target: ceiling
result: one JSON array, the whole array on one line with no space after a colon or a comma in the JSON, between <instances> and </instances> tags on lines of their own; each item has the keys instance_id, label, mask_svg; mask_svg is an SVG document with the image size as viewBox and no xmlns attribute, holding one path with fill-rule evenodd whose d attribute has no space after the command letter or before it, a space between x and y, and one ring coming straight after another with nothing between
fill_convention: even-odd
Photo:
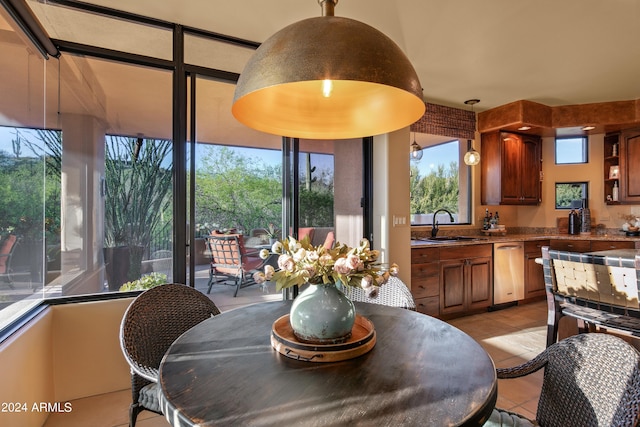
<instances>
[{"instance_id":1,"label":"ceiling","mask_svg":"<svg viewBox=\"0 0 640 427\"><path fill-rule=\"evenodd\" d=\"M473 109L478 112L519 100L527 100L553 106L640 99L640 20L640 2L636 0L547 0L525 1L501 0L394 0L340 0L334 14L364 22L380 30L396 42L405 52L416 69L423 87L425 101L469 110L464 101L473 98L481 99ZM322 14L316 0L281 0L270 2L262 0L226 1L204 0L137 0L129 3L116 0L89 0L94 4L259 42L291 23Z\"/></svg>"}]
</instances>

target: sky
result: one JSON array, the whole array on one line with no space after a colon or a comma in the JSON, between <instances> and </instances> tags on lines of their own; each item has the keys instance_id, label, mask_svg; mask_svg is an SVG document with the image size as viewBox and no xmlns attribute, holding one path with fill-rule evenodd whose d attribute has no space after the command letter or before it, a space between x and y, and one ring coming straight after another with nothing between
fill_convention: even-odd
<instances>
[{"instance_id":1,"label":"sky","mask_svg":"<svg viewBox=\"0 0 640 427\"><path fill-rule=\"evenodd\" d=\"M412 164L418 168L421 177L428 175L440 165L448 166L452 160L457 161L459 157L458 150L458 140L453 141L441 144L423 149L423 158L418 162L413 161Z\"/></svg>"}]
</instances>

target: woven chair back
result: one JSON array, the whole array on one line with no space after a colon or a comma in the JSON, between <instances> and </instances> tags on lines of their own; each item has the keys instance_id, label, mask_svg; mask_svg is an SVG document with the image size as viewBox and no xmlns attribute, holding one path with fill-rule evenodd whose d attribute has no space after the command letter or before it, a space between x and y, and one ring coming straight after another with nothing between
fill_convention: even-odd
<instances>
[{"instance_id":1,"label":"woven chair back","mask_svg":"<svg viewBox=\"0 0 640 427\"><path fill-rule=\"evenodd\" d=\"M416 306L412 294L405 284L397 277L391 276L388 281L379 288L377 297L370 298L362 288L350 286L343 286L342 289L346 296L353 301L364 302L403 308L416 311Z\"/></svg>"},{"instance_id":2,"label":"woven chair back","mask_svg":"<svg viewBox=\"0 0 640 427\"><path fill-rule=\"evenodd\" d=\"M559 426L563 427L576 426L633 426L637 423L640 407L640 356L637 350L622 339L612 335L599 333L591 333L572 336L552 345L547 349L548 357L536 418L540 426L547 427Z\"/></svg>"},{"instance_id":3,"label":"woven chair back","mask_svg":"<svg viewBox=\"0 0 640 427\"><path fill-rule=\"evenodd\" d=\"M150 289L142 293L134 300L125 313L121 325L120 341L123 352L132 369L143 377L152 381L157 381L157 372L162 358L175 339L192 327L204 320L220 313L216 305L203 293L183 284L163 284Z\"/></svg>"}]
</instances>

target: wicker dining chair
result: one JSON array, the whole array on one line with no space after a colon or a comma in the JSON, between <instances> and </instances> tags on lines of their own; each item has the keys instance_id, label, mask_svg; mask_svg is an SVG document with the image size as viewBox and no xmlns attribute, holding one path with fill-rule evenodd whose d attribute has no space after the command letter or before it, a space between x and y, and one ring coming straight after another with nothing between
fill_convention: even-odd
<instances>
[{"instance_id":1,"label":"wicker dining chair","mask_svg":"<svg viewBox=\"0 0 640 427\"><path fill-rule=\"evenodd\" d=\"M200 322L220 313L216 305L205 295L191 287L181 284L164 284L149 289L137 296L125 312L120 326L120 346L131 370L132 398L129 413L129 427L135 426L138 414L143 410L148 410L162 415L158 398L159 387L158 382L158 370L163 356L177 337Z\"/></svg>"},{"instance_id":2,"label":"wicker dining chair","mask_svg":"<svg viewBox=\"0 0 640 427\"><path fill-rule=\"evenodd\" d=\"M484 426L504 426L581 427L601 426L630 427L638 425L640 410L640 353L632 346L620 338L605 333L589 333L572 336L550 346L529 362L512 368L497 368L497 377L502 379L522 377L544 368L544 377L535 422L514 413L497 409L493 411L490 419Z\"/></svg>"},{"instance_id":3,"label":"wicker dining chair","mask_svg":"<svg viewBox=\"0 0 640 427\"><path fill-rule=\"evenodd\" d=\"M368 296L366 291L360 287L348 286L342 286L341 289L346 296L353 301L364 302L403 308L415 311L416 307L412 294L405 284L398 277L391 276L386 283L379 288L377 296L372 298Z\"/></svg>"}]
</instances>

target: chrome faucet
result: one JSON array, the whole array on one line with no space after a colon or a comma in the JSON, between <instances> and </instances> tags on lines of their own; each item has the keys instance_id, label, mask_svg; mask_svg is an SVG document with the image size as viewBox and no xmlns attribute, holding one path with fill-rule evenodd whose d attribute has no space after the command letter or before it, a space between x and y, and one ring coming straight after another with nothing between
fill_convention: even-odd
<instances>
[{"instance_id":1,"label":"chrome faucet","mask_svg":"<svg viewBox=\"0 0 640 427\"><path fill-rule=\"evenodd\" d=\"M454 222L454 218L451 212L446 209L443 208L436 210L433 215L433 222L432 220L433 226L431 232L431 237L434 238L436 237L439 229L438 227L438 223L436 219L438 213L441 212L445 212L450 215L449 216L452 223Z\"/></svg>"}]
</instances>

